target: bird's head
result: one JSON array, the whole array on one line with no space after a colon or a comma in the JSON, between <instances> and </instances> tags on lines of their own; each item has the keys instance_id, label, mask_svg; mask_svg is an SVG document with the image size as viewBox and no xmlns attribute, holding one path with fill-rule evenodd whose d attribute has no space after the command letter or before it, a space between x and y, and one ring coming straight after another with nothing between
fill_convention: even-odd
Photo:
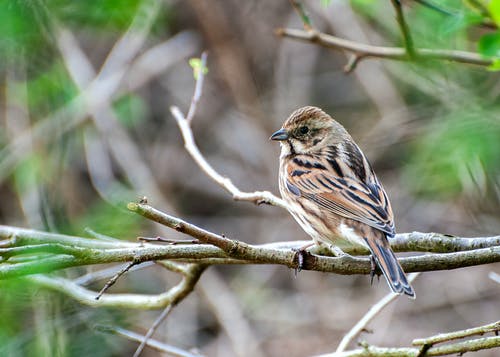
<instances>
[{"instance_id":1,"label":"bird's head","mask_svg":"<svg viewBox=\"0 0 500 357\"><path fill-rule=\"evenodd\" d=\"M298 154L312 154L320 152L325 146L334 145L351 138L345 129L329 115L319 108L311 106L307 106L294 111L284 123L281 129L275 132L269 139L274 140L281 141L282 151L282 156Z\"/></svg>"}]
</instances>

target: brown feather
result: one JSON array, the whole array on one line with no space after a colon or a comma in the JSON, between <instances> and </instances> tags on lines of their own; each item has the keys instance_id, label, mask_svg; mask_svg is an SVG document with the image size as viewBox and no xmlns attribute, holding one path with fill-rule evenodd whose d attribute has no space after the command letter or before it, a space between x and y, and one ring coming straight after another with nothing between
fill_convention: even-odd
<instances>
[{"instance_id":1,"label":"brown feather","mask_svg":"<svg viewBox=\"0 0 500 357\"><path fill-rule=\"evenodd\" d=\"M280 160L280 192L289 205L289 211L305 231L317 242L327 242L342 248L346 245L361 245L369 248L392 290L397 293L404 293L414 298L415 294L394 254L391 249L387 237L395 236L394 217L388 197L365 156L344 128L319 108L311 107L304 107L291 114L280 131L271 137L281 141L282 149Z\"/></svg>"}]
</instances>

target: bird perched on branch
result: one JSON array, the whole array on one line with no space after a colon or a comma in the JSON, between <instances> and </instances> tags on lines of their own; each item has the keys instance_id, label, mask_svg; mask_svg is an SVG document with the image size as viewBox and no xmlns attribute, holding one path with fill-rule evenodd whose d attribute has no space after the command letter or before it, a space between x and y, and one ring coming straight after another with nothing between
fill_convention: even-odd
<instances>
[{"instance_id":1,"label":"bird perched on branch","mask_svg":"<svg viewBox=\"0 0 500 357\"><path fill-rule=\"evenodd\" d=\"M415 298L415 293L387 240L395 235L393 212L386 193L379 182L366 157L343 126L317 107L307 106L294 111L279 130L272 135L270 139L280 141L281 145L279 184L281 195L288 205L289 211L299 224L318 244L323 243L331 244L338 249L351 245L367 247L372 254L372 278L377 263L393 292Z\"/></svg>"}]
</instances>

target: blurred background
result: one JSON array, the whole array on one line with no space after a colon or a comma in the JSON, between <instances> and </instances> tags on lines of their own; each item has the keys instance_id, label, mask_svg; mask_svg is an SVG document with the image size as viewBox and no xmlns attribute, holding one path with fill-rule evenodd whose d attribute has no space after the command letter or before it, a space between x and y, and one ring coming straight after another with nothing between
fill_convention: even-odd
<instances>
[{"instance_id":1,"label":"blurred background","mask_svg":"<svg viewBox=\"0 0 500 357\"><path fill-rule=\"evenodd\" d=\"M491 68L437 61L409 63L374 59L363 60L351 75L343 72L347 54L275 36L276 27L303 28L289 1L190 0L186 1L125 0L72 2L57 0L33 1L10 0L0 3L0 198L0 224L85 236L85 229L133 242L139 236L181 237L126 210L126 203L147 195L149 204L203 227L249 243L308 239L291 217L282 209L233 201L229 195L202 173L184 149L181 136L168 107L175 104L187 112L195 85L189 59L208 51L208 71L193 128L197 143L209 162L244 191L269 190L277 194L279 145L267 139L296 107L315 104L332 115L347 128L371 161L392 202L398 232L432 231L468 237L495 235L500 233L500 75ZM389 291L383 280L370 285L368 276L345 276L303 271L297 275L283 266L212 266L202 277L194 292L176 307L154 338L185 349L195 348L208 356L301 356L334 351L341 338L371 306ZM144 335L160 312L87 307L59 293L40 289L22 279L0 281L0 355L81 356L132 355L137 345L120 337L97 332L96 324L124 327ZM417 301L401 298L373 321L361 338L378 346L408 346L414 338L476 326L499 320L500 285L487 278L490 271L500 272L500 264L423 274L414 283ZM448 14L412 1L402 2L416 47L469 50L491 56L500 56L500 35L490 13L465 1L451 0L439 2ZM314 24L319 30L362 43L391 46L403 45L390 1L359 0L305 1ZM156 266L127 274L109 292L160 293L177 282L179 277ZM72 278L103 267L86 267L58 273ZM481 351L478 356L498 356L498 351ZM157 356L157 352L145 349L143 356ZM99 291L105 281L92 286Z\"/></svg>"}]
</instances>

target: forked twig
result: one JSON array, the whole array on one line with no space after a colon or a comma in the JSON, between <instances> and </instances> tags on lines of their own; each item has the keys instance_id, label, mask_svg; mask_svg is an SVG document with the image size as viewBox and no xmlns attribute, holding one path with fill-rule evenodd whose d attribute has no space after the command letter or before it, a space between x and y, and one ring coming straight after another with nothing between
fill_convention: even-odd
<instances>
[{"instance_id":1,"label":"forked twig","mask_svg":"<svg viewBox=\"0 0 500 357\"><path fill-rule=\"evenodd\" d=\"M171 311L173 306L172 304L171 304L166 307L154 322L146 334L143 338L140 344L134 354L133 357L139 357L143 350L152 336L160 325L166 318Z\"/></svg>"},{"instance_id":2,"label":"forked twig","mask_svg":"<svg viewBox=\"0 0 500 357\"><path fill-rule=\"evenodd\" d=\"M231 194L234 200L241 201L249 201L258 204L264 203L281 207L286 207L285 202L268 191L242 192L234 185L230 179L221 175L209 164L200 151L195 142L191 127L192 119L196 112L197 104L202 93L202 87L204 76L203 66L198 72L195 90L187 116L185 116L177 106L171 106L170 110L178 125L184 141L185 148L195 162L206 175ZM202 67L206 62L206 52L202 56Z\"/></svg>"},{"instance_id":3,"label":"forked twig","mask_svg":"<svg viewBox=\"0 0 500 357\"><path fill-rule=\"evenodd\" d=\"M316 44L326 48L344 50L354 55L354 59L351 59L344 69L347 72L351 72L360 61L369 58L378 58L390 60L407 61L416 58L430 60L442 60L484 66L491 66L494 62L496 58L486 58L477 53L465 51L441 49L415 48L398 0L391 0L396 9L398 22L404 37L405 48L397 47L388 47L369 45L323 33L312 27L310 21L304 19L304 10L299 6L294 6L294 8L303 22L305 30L286 28L279 28L275 31L278 36L290 38Z\"/></svg>"},{"instance_id":4,"label":"forked twig","mask_svg":"<svg viewBox=\"0 0 500 357\"><path fill-rule=\"evenodd\" d=\"M149 339L146 344L150 347L156 350L173 356L180 357L201 357L202 355L183 350L177 347L166 344L153 339ZM129 340L139 342L143 340L144 336L128 330L122 328L116 327L98 325L94 328L100 332L109 333L117 335L124 337Z\"/></svg>"},{"instance_id":5,"label":"forked twig","mask_svg":"<svg viewBox=\"0 0 500 357\"><path fill-rule=\"evenodd\" d=\"M112 286L113 286L120 277L127 272L134 266L139 264L142 262L140 262L133 261L128 264L111 278L110 278L99 292L95 298L95 300L99 300L102 295Z\"/></svg>"},{"instance_id":6,"label":"forked twig","mask_svg":"<svg viewBox=\"0 0 500 357\"><path fill-rule=\"evenodd\" d=\"M398 295L392 292L388 294L377 303L371 307L368 311L354 326L342 339L336 350L336 353L340 353L344 351L355 337L359 335L366 327L369 322L387 306L401 295ZM408 276L408 281L411 283L418 277L420 273L413 273Z\"/></svg>"}]
</instances>

